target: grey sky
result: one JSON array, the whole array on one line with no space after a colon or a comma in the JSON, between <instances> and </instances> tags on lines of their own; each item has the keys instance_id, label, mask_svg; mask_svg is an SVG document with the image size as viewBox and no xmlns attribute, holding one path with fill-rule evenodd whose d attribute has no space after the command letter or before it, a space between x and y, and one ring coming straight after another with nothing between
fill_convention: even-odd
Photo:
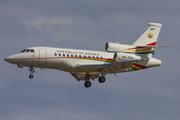
<instances>
[{"instance_id":1,"label":"grey sky","mask_svg":"<svg viewBox=\"0 0 180 120\"><path fill-rule=\"evenodd\" d=\"M104 51L105 42L117 42L125 44L132 44L148 27L147 22L158 22L163 24L157 44L158 45L174 45L179 46L180 11L179 6L180 2L177 0L168 1L158 0L145 1L139 0L134 1L104 0L53 0L49 1L45 0L31 0L27 1L21 0L0 0L0 49L2 53L0 55L0 63L1 69L0 78L1 82L0 87L0 120L47 120L51 119L56 120L117 120L170 120L179 120L180 116L180 95L179 97L180 85L179 62L180 56L178 51L179 47L175 48L161 48L155 49L155 53L154 57L162 60L162 65L159 67L151 68L146 70L119 74L117 76L111 75L106 75L107 81L103 84L98 83L98 81L92 82L92 87L88 89L83 87L84 82L78 82L68 73L56 70L51 70L47 69L43 71L39 69L35 69L35 76L33 80L28 80L29 72L28 68L21 69L14 65L5 62L4 58L12 54L14 54L27 47L36 46L46 46L72 48Z\"/></svg>"}]
</instances>

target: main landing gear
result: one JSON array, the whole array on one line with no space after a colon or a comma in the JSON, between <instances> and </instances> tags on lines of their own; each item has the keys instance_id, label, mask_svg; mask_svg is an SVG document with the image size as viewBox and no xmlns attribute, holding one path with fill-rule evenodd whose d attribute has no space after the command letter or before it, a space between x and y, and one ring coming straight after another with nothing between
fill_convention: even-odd
<instances>
[{"instance_id":1,"label":"main landing gear","mask_svg":"<svg viewBox=\"0 0 180 120\"><path fill-rule=\"evenodd\" d=\"M31 79L35 78L34 77L33 73L35 72L34 68L33 67L29 67L30 74L29 77Z\"/></svg>"},{"instance_id":2,"label":"main landing gear","mask_svg":"<svg viewBox=\"0 0 180 120\"><path fill-rule=\"evenodd\" d=\"M98 81L101 83L103 83L107 80L106 79L104 76L100 76L102 77L99 77Z\"/></svg>"},{"instance_id":3,"label":"main landing gear","mask_svg":"<svg viewBox=\"0 0 180 120\"><path fill-rule=\"evenodd\" d=\"M90 81L86 81L84 84L85 87L88 88L91 86L91 82Z\"/></svg>"},{"instance_id":4,"label":"main landing gear","mask_svg":"<svg viewBox=\"0 0 180 120\"><path fill-rule=\"evenodd\" d=\"M88 88L91 86L90 78L89 80L90 75L88 73L85 78L85 81L84 85L87 89Z\"/></svg>"},{"instance_id":5,"label":"main landing gear","mask_svg":"<svg viewBox=\"0 0 180 120\"><path fill-rule=\"evenodd\" d=\"M85 79L84 87L85 86L87 88L91 87L91 83L89 79L89 75L87 75ZM103 76L102 76L98 78L98 80L100 83L104 83L106 80L107 79Z\"/></svg>"}]
</instances>

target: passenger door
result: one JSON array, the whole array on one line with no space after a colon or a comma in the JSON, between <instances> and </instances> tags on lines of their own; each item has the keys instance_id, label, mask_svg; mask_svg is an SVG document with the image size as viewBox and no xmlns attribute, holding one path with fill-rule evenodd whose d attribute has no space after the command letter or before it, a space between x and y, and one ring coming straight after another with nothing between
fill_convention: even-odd
<instances>
[{"instance_id":1,"label":"passenger door","mask_svg":"<svg viewBox=\"0 0 180 120\"><path fill-rule=\"evenodd\" d=\"M38 64L41 65L45 65L46 64L47 54L46 49L39 49L39 57Z\"/></svg>"}]
</instances>

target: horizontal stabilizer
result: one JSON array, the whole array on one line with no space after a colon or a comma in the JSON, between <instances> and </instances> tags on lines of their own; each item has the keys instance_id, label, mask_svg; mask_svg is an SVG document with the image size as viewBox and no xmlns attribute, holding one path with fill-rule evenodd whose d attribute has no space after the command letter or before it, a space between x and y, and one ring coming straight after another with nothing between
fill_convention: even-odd
<instances>
[{"instance_id":1,"label":"horizontal stabilizer","mask_svg":"<svg viewBox=\"0 0 180 120\"><path fill-rule=\"evenodd\" d=\"M153 48L166 47L178 47L176 46L136 46L138 47L149 48Z\"/></svg>"}]
</instances>

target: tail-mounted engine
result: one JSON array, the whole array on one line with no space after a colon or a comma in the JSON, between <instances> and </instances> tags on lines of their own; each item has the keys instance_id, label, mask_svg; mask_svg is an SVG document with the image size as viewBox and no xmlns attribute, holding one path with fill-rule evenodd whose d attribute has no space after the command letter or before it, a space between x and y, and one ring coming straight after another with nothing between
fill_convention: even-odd
<instances>
[{"instance_id":1,"label":"tail-mounted engine","mask_svg":"<svg viewBox=\"0 0 180 120\"><path fill-rule=\"evenodd\" d=\"M115 53L113 58L117 61L120 62L127 61L140 60L141 60L141 57L136 55L124 53L117 52Z\"/></svg>"},{"instance_id":2,"label":"tail-mounted engine","mask_svg":"<svg viewBox=\"0 0 180 120\"><path fill-rule=\"evenodd\" d=\"M106 42L105 49L107 52L115 52L123 50L134 47L134 46L122 44L114 43L108 42L107 44Z\"/></svg>"}]
</instances>

